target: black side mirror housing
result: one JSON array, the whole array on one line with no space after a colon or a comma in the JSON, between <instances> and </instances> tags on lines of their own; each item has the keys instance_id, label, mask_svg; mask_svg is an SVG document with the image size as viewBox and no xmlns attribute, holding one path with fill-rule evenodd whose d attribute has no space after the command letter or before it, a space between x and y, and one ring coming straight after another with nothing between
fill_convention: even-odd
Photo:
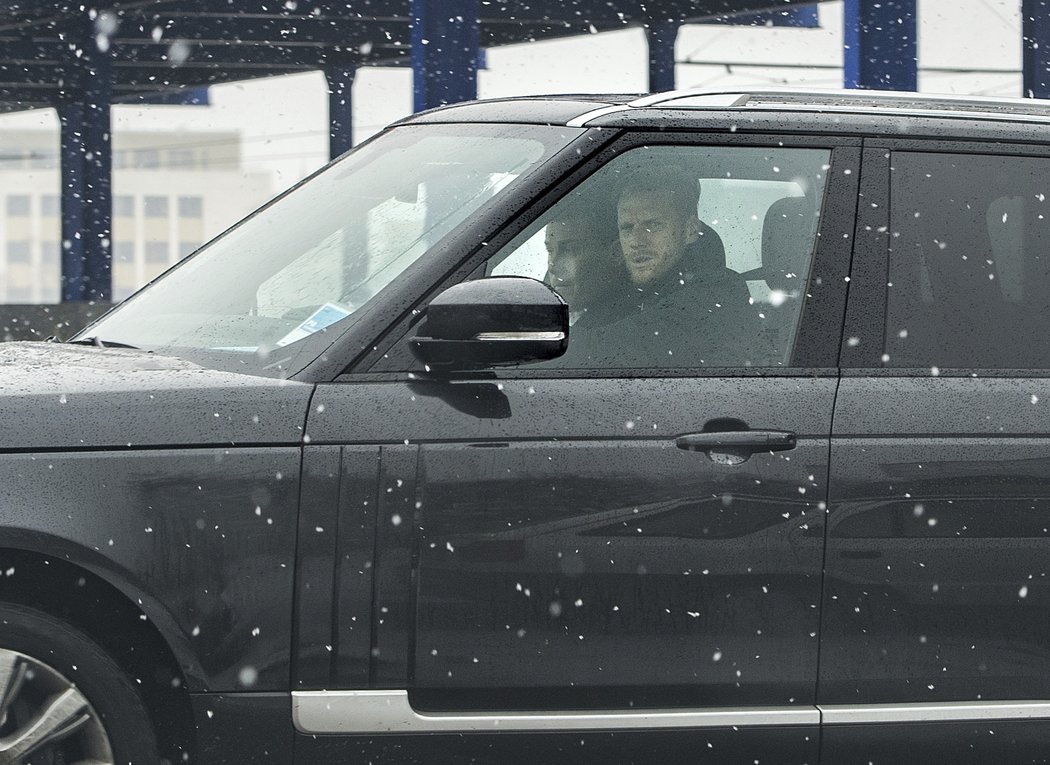
<instances>
[{"instance_id":1,"label":"black side mirror housing","mask_svg":"<svg viewBox=\"0 0 1050 765\"><path fill-rule=\"evenodd\" d=\"M528 277L506 276L485 278L454 285L434 298L426 308L424 320L410 344L414 355L431 367L459 370L525 363L556 358L564 353L568 345L569 311L563 299L547 285Z\"/></svg>"}]
</instances>

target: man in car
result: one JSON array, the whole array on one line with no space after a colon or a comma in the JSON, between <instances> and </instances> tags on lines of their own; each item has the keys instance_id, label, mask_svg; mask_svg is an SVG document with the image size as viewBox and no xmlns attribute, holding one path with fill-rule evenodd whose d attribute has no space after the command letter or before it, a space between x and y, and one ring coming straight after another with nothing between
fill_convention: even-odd
<instances>
[{"instance_id":1,"label":"man in car","mask_svg":"<svg viewBox=\"0 0 1050 765\"><path fill-rule=\"evenodd\" d=\"M761 349L760 318L752 305L745 280L725 266L724 248L716 233L697 218L699 192L697 180L674 167L658 167L638 172L629 178L617 201L618 259L625 273L619 288L612 291L579 322L578 331L571 337L567 362L573 365L611 367L688 367L763 364L767 356Z\"/></svg>"}]
</instances>

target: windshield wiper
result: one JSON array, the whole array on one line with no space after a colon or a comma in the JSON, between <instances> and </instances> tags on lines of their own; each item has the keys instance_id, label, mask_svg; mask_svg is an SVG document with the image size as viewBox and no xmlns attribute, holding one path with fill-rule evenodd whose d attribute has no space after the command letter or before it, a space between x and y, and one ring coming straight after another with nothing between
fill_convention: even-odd
<instances>
[{"instance_id":1,"label":"windshield wiper","mask_svg":"<svg viewBox=\"0 0 1050 765\"><path fill-rule=\"evenodd\" d=\"M66 344L86 345L101 348L118 348L138 350L143 350L135 346L115 341L105 340L96 336L77 340L72 340L66 341Z\"/></svg>"}]
</instances>

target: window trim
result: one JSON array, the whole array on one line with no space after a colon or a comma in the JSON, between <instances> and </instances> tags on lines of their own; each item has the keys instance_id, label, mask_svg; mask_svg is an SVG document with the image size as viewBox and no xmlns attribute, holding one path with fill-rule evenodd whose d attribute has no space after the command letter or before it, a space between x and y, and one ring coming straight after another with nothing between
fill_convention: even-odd
<instances>
[{"instance_id":1,"label":"window trim","mask_svg":"<svg viewBox=\"0 0 1050 765\"><path fill-rule=\"evenodd\" d=\"M487 261L564 197L612 159L634 149L655 146L728 146L781 148L822 148L832 151L809 283L829 287L818 293L810 292L804 302L797 335L797 349L790 365L778 368L684 367L669 369L616 369L568 370L524 367L481 370L467 374L505 379L618 377L797 376L837 368L842 322L846 306L846 285L853 239L856 191L860 176L860 139L846 136L756 134L692 131L675 132L631 131L624 134L555 183L539 192L522 214L505 220L501 230L463 260L462 265L419 300L412 315L394 325L385 337L372 351L350 370L340 379L357 380L364 371L386 378L402 379L410 370L396 368L398 359L407 359L407 342L423 308L429 300L451 285L483 276ZM394 360L384 364L387 353Z\"/></svg>"}]
</instances>

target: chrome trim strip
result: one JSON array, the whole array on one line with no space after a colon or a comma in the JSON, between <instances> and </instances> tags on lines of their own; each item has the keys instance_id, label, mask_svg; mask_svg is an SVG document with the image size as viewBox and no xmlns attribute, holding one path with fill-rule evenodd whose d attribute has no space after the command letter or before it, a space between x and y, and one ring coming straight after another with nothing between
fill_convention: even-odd
<instances>
[{"instance_id":1,"label":"chrome trim strip","mask_svg":"<svg viewBox=\"0 0 1050 765\"><path fill-rule=\"evenodd\" d=\"M704 106L711 108L725 108L746 105L751 95L750 91L745 90L722 92L697 92L684 90L682 91L672 91L654 94L631 101L629 105L633 108L641 108L659 105L667 105L675 101L685 99L704 99Z\"/></svg>"},{"instance_id":2,"label":"chrome trim strip","mask_svg":"<svg viewBox=\"0 0 1050 765\"><path fill-rule=\"evenodd\" d=\"M292 691L292 713L294 725L299 732L309 734L365 734L437 732L460 733L492 731L571 730L596 730L833 725L1050 719L1050 701L1011 701L842 705L825 705L814 707L785 707L587 711L541 712L510 712L501 714L420 712L412 708L406 690L356 690L352 691Z\"/></svg>"},{"instance_id":3,"label":"chrome trim strip","mask_svg":"<svg viewBox=\"0 0 1050 765\"><path fill-rule=\"evenodd\" d=\"M497 331L493 332L483 332L476 335L475 340L486 341L557 341L564 340L566 336L564 332L560 331Z\"/></svg>"},{"instance_id":4,"label":"chrome trim strip","mask_svg":"<svg viewBox=\"0 0 1050 765\"><path fill-rule=\"evenodd\" d=\"M294 725L299 732L310 734L352 734L556 730L621 730L626 729L740 727L784 725L819 725L820 715L815 707L783 707L727 709L569 712L519 712L498 714L422 713L411 708L406 690L359 691L293 691L292 696L292 713Z\"/></svg>"},{"instance_id":5,"label":"chrome trim strip","mask_svg":"<svg viewBox=\"0 0 1050 765\"><path fill-rule=\"evenodd\" d=\"M565 126L572 127L585 127L587 122L593 119L609 114L629 110L629 106L625 104L620 104L603 107L587 112L572 119L567 122Z\"/></svg>"},{"instance_id":6,"label":"chrome trim strip","mask_svg":"<svg viewBox=\"0 0 1050 765\"><path fill-rule=\"evenodd\" d=\"M665 101L688 96L709 95L723 95L726 91L707 91L700 89L681 89L676 90L653 93L642 96L630 102L629 105L634 108L642 108L658 104Z\"/></svg>"},{"instance_id":7,"label":"chrome trim strip","mask_svg":"<svg viewBox=\"0 0 1050 765\"><path fill-rule=\"evenodd\" d=\"M835 705L819 706L823 724L830 725L912 722L962 722L982 720L1014 720L1050 718L1050 702L1036 701L995 701L991 702L949 702L937 704L883 704L861 705Z\"/></svg>"}]
</instances>

